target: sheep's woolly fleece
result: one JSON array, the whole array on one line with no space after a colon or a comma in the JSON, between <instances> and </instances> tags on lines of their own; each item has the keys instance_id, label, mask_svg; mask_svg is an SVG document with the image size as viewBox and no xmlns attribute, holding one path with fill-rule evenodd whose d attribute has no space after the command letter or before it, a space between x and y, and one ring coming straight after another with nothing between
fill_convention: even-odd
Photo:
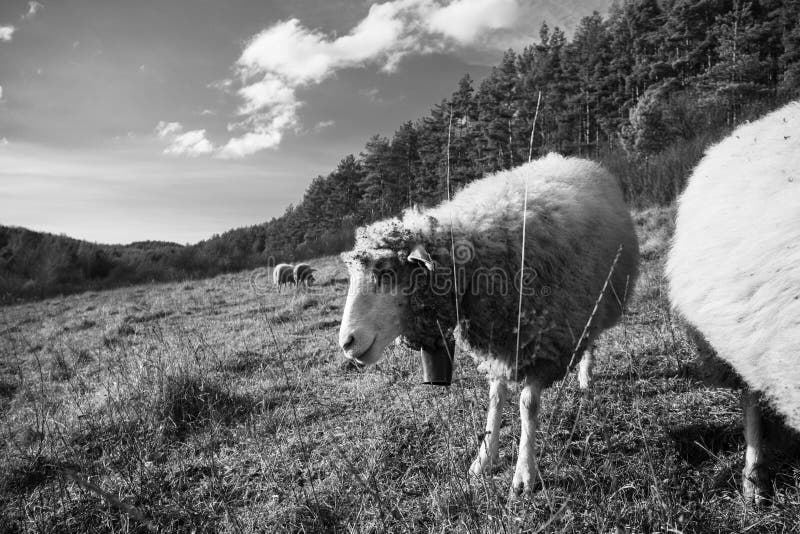
<instances>
[{"instance_id":1,"label":"sheep's woolly fleece","mask_svg":"<svg viewBox=\"0 0 800 534\"><path fill-rule=\"evenodd\" d=\"M301 263L294 266L293 271L293 276L295 283L300 284L304 283L313 276L314 269L310 265L306 263Z\"/></svg>"},{"instance_id":2,"label":"sheep's woolly fleece","mask_svg":"<svg viewBox=\"0 0 800 534\"><path fill-rule=\"evenodd\" d=\"M292 265L283 263L275 266L273 270L273 283L276 285L280 285L294 282L293 273L293 269Z\"/></svg>"},{"instance_id":3,"label":"sheep's woolly fleece","mask_svg":"<svg viewBox=\"0 0 800 534\"><path fill-rule=\"evenodd\" d=\"M401 284L410 285L406 259L415 246L423 244L437 265L435 278L441 280L458 272L458 293L435 291L433 285L415 283L404 337L410 346L432 348L443 333L476 358L490 374L521 379L532 374L547 384L565 375L569 363L577 364L583 351L602 330L616 324L637 272L638 250L633 224L616 179L594 162L551 154L537 161L478 180L456 194L452 200L427 211L409 210L402 217L378 222L357 232L355 248L345 256L348 261L374 262L393 259ZM517 320L525 181L528 186L525 275L518 368L516 365ZM621 253L583 343L577 346L620 247ZM456 270L453 265L451 249L455 249ZM456 325L456 310L462 323Z\"/></svg>"},{"instance_id":4,"label":"sheep's woolly fleece","mask_svg":"<svg viewBox=\"0 0 800 534\"><path fill-rule=\"evenodd\" d=\"M676 310L703 335L716 352L734 368L751 388L762 391L793 428L800 430L800 270L800 102L795 102L737 129L726 139L709 149L695 170L679 202L675 233L667 265L671 301Z\"/></svg>"}]
</instances>

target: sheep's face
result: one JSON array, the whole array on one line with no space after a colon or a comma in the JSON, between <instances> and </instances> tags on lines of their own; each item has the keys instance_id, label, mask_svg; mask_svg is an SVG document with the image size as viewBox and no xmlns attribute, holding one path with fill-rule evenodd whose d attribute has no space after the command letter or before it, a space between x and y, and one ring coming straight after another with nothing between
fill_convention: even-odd
<instances>
[{"instance_id":1,"label":"sheep's face","mask_svg":"<svg viewBox=\"0 0 800 534\"><path fill-rule=\"evenodd\" d=\"M374 364L382 358L384 350L391 342L404 333L408 321L410 273L420 260L418 251L402 255L389 251L378 251L368 256L349 254L343 256L348 266L350 280L348 294L339 333L339 341L346 357L364 365Z\"/></svg>"}]
</instances>

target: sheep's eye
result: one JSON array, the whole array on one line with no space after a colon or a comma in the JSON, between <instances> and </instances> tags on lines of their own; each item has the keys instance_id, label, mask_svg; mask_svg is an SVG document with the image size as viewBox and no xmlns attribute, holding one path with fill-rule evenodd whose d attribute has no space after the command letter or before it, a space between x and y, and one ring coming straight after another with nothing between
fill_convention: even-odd
<instances>
[{"instance_id":1,"label":"sheep's eye","mask_svg":"<svg viewBox=\"0 0 800 534\"><path fill-rule=\"evenodd\" d=\"M373 266L372 273L373 279L378 287L393 287L397 280L397 275L392 262L387 260L380 260Z\"/></svg>"}]
</instances>

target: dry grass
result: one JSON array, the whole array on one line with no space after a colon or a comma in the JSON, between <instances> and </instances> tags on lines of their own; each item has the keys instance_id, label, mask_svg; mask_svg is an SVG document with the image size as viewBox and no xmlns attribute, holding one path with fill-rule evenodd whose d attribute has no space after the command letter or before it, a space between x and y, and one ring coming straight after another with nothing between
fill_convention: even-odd
<instances>
[{"instance_id":1,"label":"dry grass","mask_svg":"<svg viewBox=\"0 0 800 534\"><path fill-rule=\"evenodd\" d=\"M539 436L542 485L532 497L511 503L507 498L519 429L515 399L507 407L499 466L493 476L475 483L465 476L483 428L487 388L467 357L458 360L456 384L449 388L421 386L417 357L396 346L378 368L360 372L343 365L335 339L346 292L346 273L335 257L319 260L319 285L306 293L275 293L258 271L194 282L143 286L0 308L0 532L172 531L221 532L787 532L800 530L799 463L776 447L775 504L758 510L746 509L738 495L743 446L737 393L703 386L685 370L694 355L682 332L671 323L660 267L669 233L670 211L654 210L637 215L646 259L636 297L624 323L602 338L593 395L583 399L572 378L545 393Z\"/></svg>"}]
</instances>

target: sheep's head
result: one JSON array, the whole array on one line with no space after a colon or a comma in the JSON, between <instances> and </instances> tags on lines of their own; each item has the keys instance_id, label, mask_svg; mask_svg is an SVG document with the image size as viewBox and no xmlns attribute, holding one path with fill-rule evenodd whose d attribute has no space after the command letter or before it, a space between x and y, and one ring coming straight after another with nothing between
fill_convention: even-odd
<instances>
[{"instance_id":1,"label":"sheep's head","mask_svg":"<svg viewBox=\"0 0 800 534\"><path fill-rule=\"evenodd\" d=\"M339 334L339 341L346 357L362 364L373 364L380 360L386 347L398 336L407 334L409 326L413 323L414 300L420 286L424 286L435 266L434 261L418 237L403 227L399 220L393 219L374 224L367 228L359 229L354 250L342 256L349 269L350 283Z\"/></svg>"}]
</instances>

